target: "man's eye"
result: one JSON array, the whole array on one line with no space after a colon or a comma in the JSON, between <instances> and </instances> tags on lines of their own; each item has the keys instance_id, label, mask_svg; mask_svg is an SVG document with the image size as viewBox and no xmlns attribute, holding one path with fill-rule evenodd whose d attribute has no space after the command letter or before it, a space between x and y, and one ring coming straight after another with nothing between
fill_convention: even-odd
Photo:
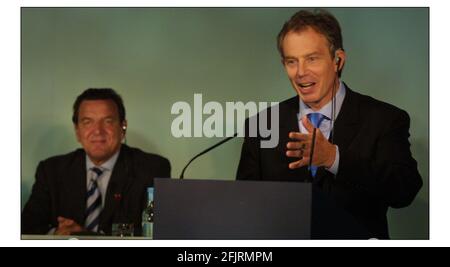
<instances>
[{"instance_id":1,"label":"man's eye","mask_svg":"<svg viewBox=\"0 0 450 267\"><path fill-rule=\"evenodd\" d=\"M106 119L105 122L107 124L112 124L114 122L113 119Z\"/></svg>"},{"instance_id":2,"label":"man's eye","mask_svg":"<svg viewBox=\"0 0 450 267\"><path fill-rule=\"evenodd\" d=\"M296 61L294 60L286 60L285 63L287 65L295 65L296 63Z\"/></svg>"}]
</instances>

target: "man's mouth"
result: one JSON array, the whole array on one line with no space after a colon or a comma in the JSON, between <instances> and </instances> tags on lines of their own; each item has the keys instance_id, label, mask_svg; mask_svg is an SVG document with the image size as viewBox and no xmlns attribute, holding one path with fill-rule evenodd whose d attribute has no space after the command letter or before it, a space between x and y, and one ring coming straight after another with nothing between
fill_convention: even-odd
<instances>
[{"instance_id":1,"label":"man's mouth","mask_svg":"<svg viewBox=\"0 0 450 267\"><path fill-rule=\"evenodd\" d=\"M315 82L307 82L303 83L297 83L297 84L300 88L305 89L309 88L315 85Z\"/></svg>"},{"instance_id":2,"label":"man's mouth","mask_svg":"<svg viewBox=\"0 0 450 267\"><path fill-rule=\"evenodd\" d=\"M102 144L106 142L106 140L94 140L92 141L91 142L91 143L96 144Z\"/></svg>"}]
</instances>

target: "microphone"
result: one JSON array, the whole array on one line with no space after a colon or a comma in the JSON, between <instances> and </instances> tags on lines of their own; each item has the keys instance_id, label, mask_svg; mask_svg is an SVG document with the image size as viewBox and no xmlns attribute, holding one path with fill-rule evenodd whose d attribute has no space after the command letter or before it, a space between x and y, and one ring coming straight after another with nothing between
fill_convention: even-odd
<instances>
[{"instance_id":1,"label":"microphone","mask_svg":"<svg viewBox=\"0 0 450 267\"><path fill-rule=\"evenodd\" d=\"M196 159L201 156L212 150L217 147L235 138L238 134L239 133L235 133L233 136L229 137L228 137L212 146L201 152L192 158L183 169L180 176L180 179L184 179L184 174L189 165Z\"/></svg>"}]
</instances>

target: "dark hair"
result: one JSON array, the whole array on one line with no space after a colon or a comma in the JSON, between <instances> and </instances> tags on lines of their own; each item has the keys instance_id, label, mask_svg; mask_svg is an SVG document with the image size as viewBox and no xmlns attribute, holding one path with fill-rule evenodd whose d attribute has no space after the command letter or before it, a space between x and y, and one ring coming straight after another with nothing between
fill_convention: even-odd
<instances>
[{"instance_id":1,"label":"dark hair","mask_svg":"<svg viewBox=\"0 0 450 267\"><path fill-rule=\"evenodd\" d=\"M111 100L117 105L120 120L121 124L125 119L126 113L123 101L120 95L116 93L113 89L107 88L90 88L85 90L82 94L78 96L73 106L73 113L72 120L74 124L78 124L78 120L79 110L81 103L86 100Z\"/></svg>"},{"instance_id":2,"label":"dark hair","mask_svg":"<svg viewBox=\"0 0 450 267\"><path fill-rule=\"evenodd\" d=\"M277 47L282 57L284 57L282 44L285 37L290 31L298 32L302 31L309 27L313 28L317 32L325 36L328 41L330 45L330 53L332 58L334 58L336 50L343 49L343 44L341 30L339 23L333 15L327 11L322 9L317 9L312 12L310 11L302 10L294 14L283 26L280 32L277 37Z\"/></svg>"}]
</instances>

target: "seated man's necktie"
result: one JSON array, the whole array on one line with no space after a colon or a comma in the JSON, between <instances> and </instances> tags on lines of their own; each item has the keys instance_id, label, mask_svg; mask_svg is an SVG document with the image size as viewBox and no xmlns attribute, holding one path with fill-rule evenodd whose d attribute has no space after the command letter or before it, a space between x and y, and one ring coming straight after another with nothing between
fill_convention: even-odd
<instances>
[{"instance_id":1,"label":"seated man's necktie","mask_svg":"<svg viewBox=\"0 0 450 267\"><path fill-rule=\"evenodd\" d=\"M89 170L92 176L89 188L87 194L87 203L85 216L85 226L86 230L93 232L98 232L100 216L102 209L102 197L100 191L98 187L98 179L102 176L103 172L100 168L94 167Z\"/></svg>"}]
</instances>

